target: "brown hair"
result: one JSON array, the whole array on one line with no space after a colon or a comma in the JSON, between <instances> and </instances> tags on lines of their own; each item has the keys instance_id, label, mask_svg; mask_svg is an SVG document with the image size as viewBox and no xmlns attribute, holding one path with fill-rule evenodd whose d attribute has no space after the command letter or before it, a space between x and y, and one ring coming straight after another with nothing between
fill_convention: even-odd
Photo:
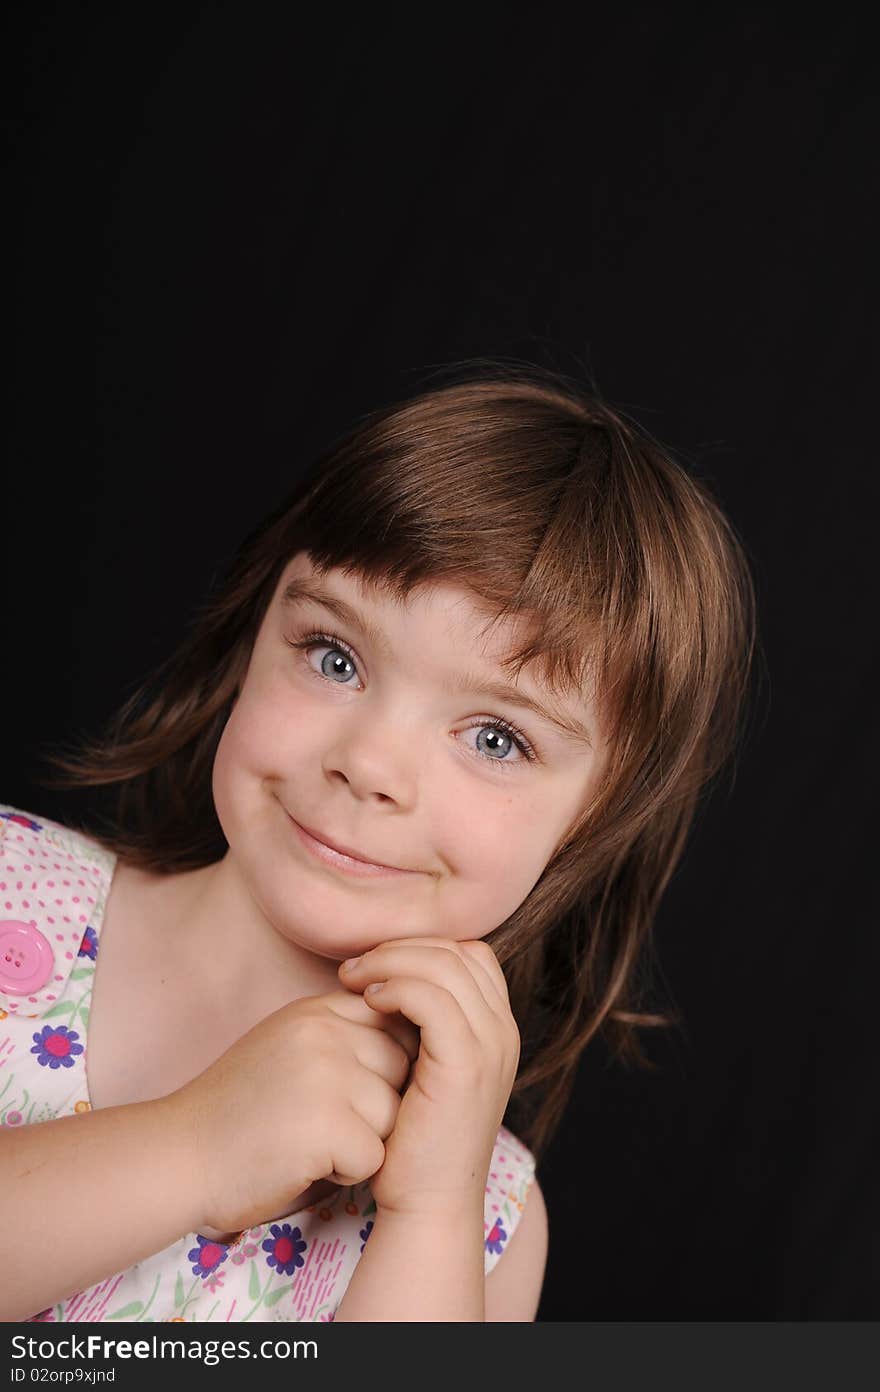
<instances>
[{"instance_id":1,"label":"brown hair","mask_svg":"<svg viewBox=\"0 0 880 1392\"><path fill-rule=\"evenodd\" d=\"M482 360L459 380L423 389L406 401L368 414L321 455L283 503L241 544L224 578L198 610L177 650L128 697L99 740L83 738L77 751L44 756L68 775L40 781L50 788L117 785L114 813L93 837L135 865L162 872L196 868L220 859L227 848L211 798L213 760L262 620L286 564L303 550L320 570L336 566L403 597L421 581L447 578L468 584L493 615L526 618L527 639L507 660L513 671L528 663L556 690L591 682L609 746L601 783L521 906L487 937L504 968L522 1040L520 1067L505 1120L539 1156L563 1115L582 1050L598 1033L622 1062L652 1068L637 1039L638 1027L667 1026L678 1019L641 1010L647 992L653 916L683 851L700 795L735 750L755 648L755 595L745 551L709 490L628 418L558 371Z\"/></svg>"}]
</instances>

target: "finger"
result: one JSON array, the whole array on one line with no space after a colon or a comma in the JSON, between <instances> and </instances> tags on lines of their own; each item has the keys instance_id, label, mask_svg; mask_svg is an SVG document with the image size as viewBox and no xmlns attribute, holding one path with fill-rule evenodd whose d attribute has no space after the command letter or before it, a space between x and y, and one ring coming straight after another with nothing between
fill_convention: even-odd
<instances>
[{"instance_id":1,"label":"finger","mask_svg":"<svg viewBox=\"0 0 880 1392\"><path fill-rule=\"evenodd\" d=\"M338 1015L347 1020L366 1025L374 1029L382 1030L391 1035L406 1051L412 1062L417 1058L419 1049L419 1031L410 1021L401 1016L380 1017L366 1006L360 993L356 994L347 990L339 990L328 993L324 998L327 1005Z\"/></svg>"},{"instance_id":2,"label":"finger","mask_svg":"<svg viewBox=\"0 0 880 1392\"><path fill-rule=\"evenodd\" d=\"M385 1148L382 1139L373 1125L352 1108L346 1118L347 1122L333 1142L328 1155L327 1178L343 1187L360 1184L375 1174L384 1162Z\"/></svg>"},{"instance_id":3,"label":"finger","mask_svg":"<svg viewBox=\"0 0 880 1392\"><path fill-rule=\"evenodd\" d=\"M479 1041L456 997L442 986L419 977L396 976L382 983L371 983L377 988L364 996L372 1009L381 1012L398 1010L420 1027L422 1049L437 1062L455 1065L472 1056L474 1047Z\"/></svg>"},{"instance_id":4,"label":"finger","mask_svg":"<svg viewBox=\"0 0 880 1392\"><path fill-rule=\"evenodd\" d=\"M409 1061L414 1062L418 1056L420 1044L420 1034L418 1027L399 1013L377 1019L374 1012L370 1012L373 1016L373 1021L363 1021L370 1025L375 1030L378 1022L379 1031L391 1037L407 1054ZM364 1004L362 996L357 996L363 1006Z\"/></svg>"},{"instance_id":5,"label":"finger","mask_svg":"<svg viewBox=\"0 0 880 1392\"><path fill-rule=\"evenodd\" d=\"M377 946L429 946L445 948L459 953L475 974L479 986L489 1004L501 1018L506 1018L510 1011L509 993L506 978L495 953L489 944L480 939L459 941L446 938L420 937L407 939L391 940ZM347 974L343 970L340 975L344 982Z\"/></svg>"},{"instance_id":6,"label":"finger","mask_svg":"<svg viewBox=\"0 0 880 1392\"><path fill-rule=\"evenodd\" d=\"M354 966L340 973L342 981L353 989L364 991L368 984L398 976L422 978L441 986L457 1000L474 1033L482 1037L495 1011L480 988L475 968L457 949L457 945L444 941L437 945L411 941L396 945L384 944L364 954Z\"/></svg>"},{"instance_id":7,"label":"finger","mask_svg":"<svg viewBox=\"0 0 880 1392\"><path fill-rule=\"evenodd\" d=\"M409 1075L411 1059L407 1052L388 1030L359 1030L356 1033L354 1044L355 1057L362 1065L381 1077L399 1093Z\"/></svg>"},{"instance_id":8,"label":"finger","mask_svg":"<svg viewBox=\"0 0 880 1392\"><path fill-rule=\"evenodd\" d=\"M388 1017L382 1017L385 1023L387 1033L391 1035L401 1046L405 1051L410 1061L414 1062L418 1056L420 1045L420 1032L417 1026L400 1014L396 1013Z\"/></svg>"},{"instance_id":9,"label":"finger","mask_svg":"<svg viewBox=\"0 0 880 1392\"><path fill-rule=\"evenodd\" d=\"M370 1126L377 1136L383 1140L390 1135L394 1127L401 1101L399 1093L384 1079L369 1069L364 1069L357 1072L357 1084L350 1102L351 1110Z\"/></svg>"},{"instance_id":10,"label":"finger","mask_svg":"<svg viewBox=\"0 0 880 1392\"><path fill-rule=\"evenodd\" d=\"M480 969L491 983L493 992L504 1014L508 1014L510 1007L509 990L504 972L493 949L483 939L460 941L458 946Z\"/></svg>"}]
</instances>

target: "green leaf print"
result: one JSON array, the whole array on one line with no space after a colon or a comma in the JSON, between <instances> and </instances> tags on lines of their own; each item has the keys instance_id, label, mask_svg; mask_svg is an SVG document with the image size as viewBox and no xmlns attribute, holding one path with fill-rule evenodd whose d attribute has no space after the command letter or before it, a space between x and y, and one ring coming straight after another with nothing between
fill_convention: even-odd
<instances>
[{"instance_id":1,"label":"green leaf print","mask_svg":"<svg viewBox=\"0 0 880 1392\"><path fill-rule=\"evenodd\" d=\"M201 1287L201 1278L196 1276L193 1281L189 1291L184 1297L182 1305L179 1309L182 1316L186 1313L186 1307L191 1303L198 1300Z\"/></svg>"},{"instance_id":2,"label":"green leaf print","mask_svg":"<svg viewBox=\"0 0 880 1392\"><path fill-rule=\"evenodd\" d=\"M78 981L93 975L94 969L91 967L82 967L73 970L70 974L69 980L73 981Z\"/></svg>"},{"instance_id":3,"label":"green leaf print","mask_svg":"<svg viewBox=\"0 0 880 1392\"><path fill-rule=\"evenodd\" d=\"M90 1012L89 1007L84 1006L80 1006L78 1012L84 1028L88 1028Z\"/></svg>"},{"instance_id":4,"label":"green leaf print","mask_svg":"<svg viewBox=\"0 0 880 1392\"><path fill-rule=\"evenodd\" d=\"M142 1322L153 1303L161 1280L161 1273L156 1276L152 1293L147 1303L142 1309L142 1313L139 1317L139 1322Z\"/></svg>"},{"instance_id":5,"label":"green leaf print","mask_svg":"<svg viewBox=\"0 0 880 1392\"><path fill-rule=\"evenodd\" d=\"M362 1216L366 1217L376 1212L377 1208L375 1201L371 1199L370 1204L363 1211Z\"/></svg>"},{"instance_id":6,"label":"green leaf print","mask_svg":"<svg viewBox=\"0 0 880 1392\"><path fill-rule=\"evenodd\" d=\"M260 1283L255 1264L251 1263L249 1282L249 1298L256 1301L260 1295Z\"/></svg>"},{"instance_id":7,"label":"green leaf print","mask_svg":"<svg viewBox=\"0 0 880 1392\"><path fill-rule=\"evenodd\" d=\"M262 1305L273 1303L268 1293L275 1274L274 1270L270 1270L264 1287L261 1292L256 1272L255 1265L251 1265L252 1275L250 1285L250 1297L254 1302L248 1313L240 1317L240 1322L248 1322ZM291 1287L281 1288L282 1295L284 1290ZM275 1296L275 1291L271 1294Z\"/></svg>"},{"instance_id":8,"label":"green leaf print","mask_svg":"<svg viewBox=\"0 0 880 1392\"><path fill-rule=\"evenodd\" d=\"M263 1303L265 1307L272 1307L288 1292L292 1289L292 1283L277 1289L266 1295Z\"/></svg>"},{"instance_id":9,"label":"green leaf print","mask_svg":"<svg viewBox=\"0 0 880 1392\"><path fill-rule=\"evenodd\" d=\"M45 1019L62 1015L71 1014L75 1008L75 1003L72 1001L59 1001L42 1013L42 1018Z\"/></svg>"},{"instance_id":10,"label":"green leaf print","mask_svg":"<svg viewBox=\"0 0 880 1392\"><path fill-rule=\"evenodd\" d=\"M178 1272L175 1285L175 1289L174 1304L176 1309L182 1306L185 1298L183 1281L180 1272Z\"/></svg>"},{"instance_id":11,"label":"green leaf print","mask_svg":"<svg viewBox=\"0 0 880 1392\"><path fill-rule=\"evenodd\" d=\"M128 1319L141 1313L144 1308L143 1303L139 1301L127 1305L118 1310L113 1312L105 1317L108 1320L113 1320Z\"/></svg>"}]
</instances>

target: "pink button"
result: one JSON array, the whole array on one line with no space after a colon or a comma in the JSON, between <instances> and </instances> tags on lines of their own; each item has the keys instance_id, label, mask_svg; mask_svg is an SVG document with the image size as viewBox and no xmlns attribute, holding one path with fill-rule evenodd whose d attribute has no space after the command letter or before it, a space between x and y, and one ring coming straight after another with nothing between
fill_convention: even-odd
<instances>
[{"instance_id":1,"label":"pink button","mask_svg":"<svg viewBox=\"0 0 880 1392\"><path fill-rule=\"evenodd\" d=\"M48 941L40 931L30 924L16 920L0 920L0 990L11 995L29 995L43 987L52 975L54 967L54 956Z\"/></svg>"}]
</instances>

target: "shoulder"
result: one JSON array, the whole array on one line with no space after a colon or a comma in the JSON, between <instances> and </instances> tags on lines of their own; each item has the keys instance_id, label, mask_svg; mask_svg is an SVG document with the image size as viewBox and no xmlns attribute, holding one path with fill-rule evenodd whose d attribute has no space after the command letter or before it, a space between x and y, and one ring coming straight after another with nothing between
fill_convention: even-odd
<instances>
[{"instance_id":1,"label":"shoulder","mask_svg":"<svg viewBox=\"0 0 880 1392\"><path fill-rule=\"evenodd\" d=\"M487 1258L485 1291L486 1321L532 1321L536 1313L542 1288L548 1248L548 1220L543 1195L535 1174L535 1157L506 1127L499 1131L487 1180L485 1216Z\"/></svg>"},{"instance_id":2,"label":"shoulder","mask_svg":"<svg viewBox=\"0 0 880 1392\"><path fill-rule=\"evenodd\" d=\"M502 1258L485 1280L485 1317L487 1322L530 1322L534 1320L540 1300L546 1265L549 1237L548 1219L543 1195L537 1180L532 1179L521 1219Z\"/></svg>"},{"instance_id":3,"label":"shoulder","mask_svg":"<svg viewBox=\"0 0 880 1392\"><path fill-rule=\"evenodd\" d=\"M23 868L26 861L36 862L39 869L66 870L72 872L74 867L99 879L111 876L116 863L116 856L87 832L63 825L38 813L33 813L0 801L0 855L20 859ZM41 863L50 861L54 852L54 859L50 865Z\"/></svg>"},{"instance_id":4,"label":"shoulder","mask_svg":"<svg viewBox=\"0 0 880 1392\"><path fill-rule=\"evenodd\" d=\"M7 1015L35 1019L50 1011L59 1012L58 999L79 958L94 959L106 899L117 858L84 833L6 804L0 804L0 888L4 890L0 904L0 936L6 949L0 962L0 1004Z\"/></svg>"}]
</instances>

